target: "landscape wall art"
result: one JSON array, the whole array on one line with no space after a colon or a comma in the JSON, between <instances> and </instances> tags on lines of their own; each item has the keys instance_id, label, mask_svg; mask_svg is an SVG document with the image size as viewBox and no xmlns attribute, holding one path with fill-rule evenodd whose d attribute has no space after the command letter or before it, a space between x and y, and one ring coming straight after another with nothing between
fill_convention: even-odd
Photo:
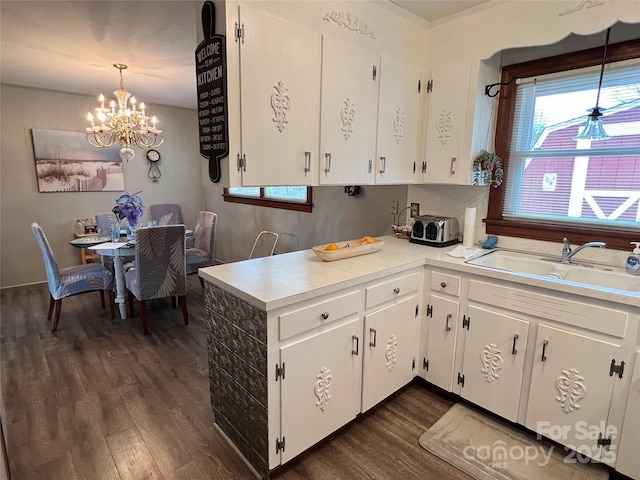
<instances>
[{"instance_id":1,"label":"landscape wall art","mask_svg":"<svg viewBox=\"0 0 640 480\"><path fill-rule=\"evenodd\" d=\"M86 139L86 134L82 132L63 131L32 129L32 136L38 188L40 192L67 192L124 191L124 178L121 159L119 155L120 144L111 147L97 148L90 145Z\"/></svg>"}]
</instances>

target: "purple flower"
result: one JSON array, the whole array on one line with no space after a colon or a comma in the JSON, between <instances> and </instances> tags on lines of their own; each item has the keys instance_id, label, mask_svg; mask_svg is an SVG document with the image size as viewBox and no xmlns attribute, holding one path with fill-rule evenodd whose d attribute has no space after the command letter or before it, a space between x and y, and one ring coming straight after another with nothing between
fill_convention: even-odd
<instances>
[{"instance_id":1,"label":"purple flower","mask_svg":"<svg viewBox=\"0 0 640 480\"><path fill-rule=\"evenodd\" d=\"M126 218L130 226L137 226L140 218L144 213L144 206L137 192L132 195L126 193L122 195L116 200L116 204L112 210L118 217L120 219Z\"/></svg>"}]
</instances>

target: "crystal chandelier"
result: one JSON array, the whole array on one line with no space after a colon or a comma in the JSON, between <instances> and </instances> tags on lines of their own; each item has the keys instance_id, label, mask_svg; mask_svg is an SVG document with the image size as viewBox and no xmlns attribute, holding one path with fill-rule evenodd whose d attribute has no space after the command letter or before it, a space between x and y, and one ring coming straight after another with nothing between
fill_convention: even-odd
<instances>
[{"instance_id":1,"label":"crystal chandelier","mask_svg":"<svg viewBox=\"0 0 640 480\"><path fill-rule=\"evenodd\" d=\"M603 127L602 120L603 113L601 112L605 109L598 106L601 90L604 71L606 60L607 49L609 41L610 32L610 28L607 30L602 63L595 107L591 109L591 113L587 117L587 122L585 128L573 139L578 140L605 140L611 138L606 132Z\"/></svg>"},{"instance_id":2,"label":"crystal chandelier","mask_svg":"<svg viewBox=\"0 0 640 480\"><path fill-rule=\"evenodd\" d=\"M98 98L101 107L95 107L96 117L89 111L87 118L91 123L91 127L87 127L86 139L91 145L98 148L109 147L118 142L122 147L119 152L122 159L128 161L136 156L131 146L135 145L140 148L159 147L164 141L160 130L156 129L157 118L147 116L145 112L145 106L142 101L138 106L136 99L124 87L122 71L128 67L123 64L113 64L120 71L120 88L113 92L118 101L117 107L114 100L110 101L109 107L105 107L105 98L101 93Z\"/></svg>"}]
</instances>

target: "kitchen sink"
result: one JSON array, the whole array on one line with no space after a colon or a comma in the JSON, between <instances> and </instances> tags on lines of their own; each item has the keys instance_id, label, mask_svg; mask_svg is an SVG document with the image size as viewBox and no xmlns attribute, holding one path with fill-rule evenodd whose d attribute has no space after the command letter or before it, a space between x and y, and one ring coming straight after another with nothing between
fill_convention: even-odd
<instances>
[{"instance_id":1,"label":"kitchen sink","mask_svg":"<svg viewBox=\"0 0 640 480\"><path fill-rule=\"evenodd\" d=\"M561 264L558 259L543 257L538 255L496 250L487 254L465 261L469 264L500 270L546 278L557 281L569 282L591 286L640 293L640 277L633 276L625 272L624 268L594 265L576 264Z\"/></svg>"}]
</instances>

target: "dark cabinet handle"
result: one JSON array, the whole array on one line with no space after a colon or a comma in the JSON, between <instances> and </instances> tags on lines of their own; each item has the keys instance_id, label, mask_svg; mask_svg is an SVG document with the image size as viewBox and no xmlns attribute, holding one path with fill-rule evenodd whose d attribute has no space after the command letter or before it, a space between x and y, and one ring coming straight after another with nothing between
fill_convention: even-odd
<instances>
[{"instance_id":1,"label":"dark cabinet handle","mask_svg":"<svg viewBox=\"0 0 640 480\"><path fill-rule=\"evenodd\" d=\"M397 288L397 287L393 289L393 293L395 294L399 294L400 292L400 288Z\"/></svg>"},{"instance_id":2,"label":"dark cabinet handle","mask_svg":"<svg viewBox=\"0 0 640 480\"><path fill-rule=\"evenodd\" d=\"M370 344L369 342L370 347L376 347L377 339L377 332L375 329L371 328L370 329ZM372 337L372 341L371 339Z\"/></svg>"},{"instance_id":3,"label":"dark cabinet handle","mask_svg":"<svg viewBox=\"0 0 640 480\"><path fill-rule=\"evenodd\" d=\"M446 288L447 285L446 282L441 282L440 285L441 288Z\"/></svg>"},{"instance_id":4,"label":"dark cabinet handle","mask_svg":"<svg viewBox=\"0 0 640 480\"><path fill-rule=\"evenodd\" d=\"M359 355L359 337L356 335L352 335L352 355ZM355 339L355 349L353 349L353 342Z\"/></svg>"},{"instance_id":5,"label":"dark cabinet handle","mask_svg":"<svg viewBox=\"0 0 640 480\"><path fill-rule=\"evenodd\" d=\"M447 331L447 332L451 330L451 327L449 325L449 320L451 319L452 315L453 314L448 314L446 318L446 322L445 331Z\"/></svg>"},{"instance_id":6,"label":"dark cabinet handle","mask_svg":"<svg viewBox=\"0 0 640 480\"><path fill-rule=\"evenodd\" d=\"M321 312L321 317L323 320L327 320L329 317L329 313L327 312L323 312L322 314Z\"/></svg>"},{"instance_id":7,"label":"dark cabinet handle","mask_svg":"<svg viewBox=\"0 0 640 480\"><path fill-rule=\"evenodd\" d=\"M543 361L543 362L547 360L547 358L545 354L547 345L548 345L548 341L544 339L543 343L541 361Z\"/></svg>"},{"instance_id":8,"label":"dark cabinet handle","mask_svg":"<svg viewBox=\"0 0 640 480\"><path fill-rule=\"evenodd\" d=\"M516 333L513 338L512 353L513 355L517 354L516 343L519 338L519 335Z\"/></svg>"}]
</instances>

